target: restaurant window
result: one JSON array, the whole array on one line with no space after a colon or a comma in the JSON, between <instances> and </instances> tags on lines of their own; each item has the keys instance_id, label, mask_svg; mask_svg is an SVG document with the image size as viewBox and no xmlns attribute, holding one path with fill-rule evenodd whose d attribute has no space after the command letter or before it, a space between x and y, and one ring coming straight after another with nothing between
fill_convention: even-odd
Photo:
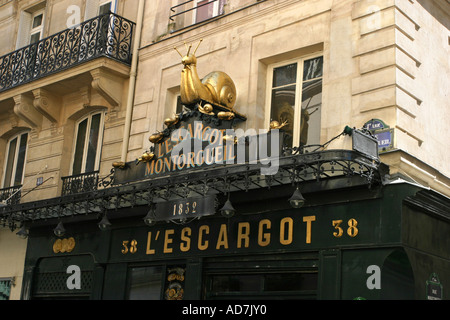
<instances>
[{"instance_id":1,"label":"restaurant window","mask_svg":"<svg viewBox=\"0 0 450 320\"><path fill-rule=\"evenodd\" d=\"M261 273L241 273L237 272L222 274L209 274L206 280L205 295L205 299L221 299L225 298L236 299L252 298L251 299L263 298L270 299L276 298L297 299L314 299L316 296L318 277L317 271L303 272L268 272Z\"/></svg>"},{"instance_id":2,"label":"restaurant window","mask_svg":"<svg viewBox=\"0 0 450 320\"><path fill-rule=\"evenodd\" d=\"M160 300L163 280L163 266L148 266L146 267L138 267L130 268L129 273L129 283L128 300Z\"/></svg>"},{"instance_id":3,"label":"restaurant window","mask_svg":"<svg viewBox=\"0 0 450 320\"><path fill-rule=\"evenodd\" d=\"M320 144L320 130L322 98L323 56L317 56L293 60L286 62L270 65L268 69L268 76L269 90L267 96L267 107L266 115L269 122L276 120L281 124L287 120L287 124L282 128L286 133L286 138L285 142L288 147L296 146L315 145Z\"/></svg>"},{"instance_id":4,"label":"restaurant window","mask_svg":"<svg viewBox=\"0 0 450 320\"><path fill-rule=\"evenodd\" d=\"M13 137L9 140L7 144L6 155L6 162L4 172L3 188L21 185L23 180L24 170L26 155L28 139L28 133L22 133Z\"/></svg>"},{"instance_id":5,"label":"restaurant window","mask_svg":"<svg viewBox=\"0 0 450 320\"><path fill-rule=\"evenodd\" d=\"M103 133L105 112L98 112L96 113L92 113L79 121L76 125L75 140L75 144L73 156L72 175L74 175L96 171L99 169Z\"/></svg>"},{"instance_id":6,"label":"restaurant window","mask_svg":"<svg viewBox=\"0 0 450 320\"><path fill-rule=\"evenodd\" d=\"M0 279L0 301L3 300L9 300L10 296L11 286L11 280L4 280Z\"/></svg>"},{"instance_id":7,"label":"restaurant window","mask_svg":"<svg viewBox=\"0 0 450 320\"><path fill-rule=\"evenodd\" d=\"M130 300L182 300L184 297L184 288L186 265L182 265L133 267L129 269L128 280L128 289L127 298Z\"/></svg>"}]
</instances>

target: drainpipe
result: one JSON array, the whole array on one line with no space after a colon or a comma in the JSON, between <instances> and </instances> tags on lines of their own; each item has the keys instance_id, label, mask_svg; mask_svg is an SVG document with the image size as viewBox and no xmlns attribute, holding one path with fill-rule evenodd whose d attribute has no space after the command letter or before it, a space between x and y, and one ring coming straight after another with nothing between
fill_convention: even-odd
<instances>
[{"instance_id":1,"label":"drainpipe","mask_svg":"<svg viewBox=\"0 0 450 320\"><path fill-rule=\"evenodd\" d=\"M126 157L127 157L131 127L133 108L135 89L137 72L138 56L139 49L140 45L143 21L144 10L145 4L145 0L139 0L136 28L135 39L133 47L132 60L128 92L126 108L126 114L122 148L121 157L121 162L126 162Z\"/></svg>"}]
</instances>

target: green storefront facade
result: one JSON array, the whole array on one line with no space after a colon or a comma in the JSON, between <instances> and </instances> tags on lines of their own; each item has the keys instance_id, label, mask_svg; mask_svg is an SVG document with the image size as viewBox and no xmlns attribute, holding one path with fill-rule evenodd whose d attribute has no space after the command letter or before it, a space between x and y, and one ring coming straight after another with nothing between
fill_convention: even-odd
<instances>
[{"instance_id":1,"label":"green storefront facade","mask_svg":"<svg viewBox=\"0 0 450 320\"><path fill-rule=\"evenodd\" d=\"M356 299L427 299L431 275L437 275L442 292L437 298L449 299L447 287L450 280L449 239L450 225L447 217L448 200L432 192L407 183L398 183L370 189L362 186L305 194L309 204L299 209L287 208L286 203L290 193L284 188L252 192L231 198L238 214L230 218L214 215L183 224L163 222L149 227L141 221L147 210L138 207L118 210L111 229L103 232L91 221L66 224L66 234L62 240L73 238L75 245L68 253L55 250L55 243L58 239L49 227L43 226L30 231L23 290L23 299L67 298L106 299L160 299L173 298L196 299ZM79 289L68 289L67 282L69 278L68 267L73 265L80 267L81 284Z\"/></svg>"},{"instance_id":2,"label":"green storefront facade","mask_svg":"<svg viewBox=\"0 0 450 320\"><path fill-rule=\"evenodd\" d=\"M284 149L282 130L257 135L258 144L252 144L252 136L224 141L226 130L233 126L233 121L219 118L219 113L203 113L200 105L193 105L190 112L180 114L176 124L156 136L155 145L137 161L115 166L109 181L104 180L97 183L101 188L67 194L57 198L4 207L0 214L11 222L17 221L29 231L22 293L22 299L166 299L170 300L229 299L449 299L450 271L450 201L446 197L396 176L390 176L388 167L379 161L376 141L363 131L346 128L343 133L353 135L354 142L363 142L362 148L354 143L353 150L325 150L306 152L302 148ZM251 159L255 147L265 147L277 165L276 171L267 175L267 161ZM181 141L195 152L174 154ZM291 201L300 190L305 200L303 207ZM233 160L240 147L246 161L233 163L225 160ZM190 134L181 139L178 129ZM221 110L221 106L214 106L216 112Z\"/></svg>"}]
</instances>

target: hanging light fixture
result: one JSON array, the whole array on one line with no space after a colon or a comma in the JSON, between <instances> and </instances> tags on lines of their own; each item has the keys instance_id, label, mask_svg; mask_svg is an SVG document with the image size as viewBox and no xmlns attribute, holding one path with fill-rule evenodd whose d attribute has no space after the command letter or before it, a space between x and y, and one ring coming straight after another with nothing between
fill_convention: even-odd
<instances>
[{"instance_id":1,"label":"hanging light fixture","mask_svg":"<svg viewBox=\"0 0 450 320\"><path fill-rule=\"evenodd\" d=\"M66 230L65 229L61 221L60 221L53 231L56 236L58 237L62 237L65 233Z\"/></svg>"},{"instance_id":2,"label":"hanging light fixture","mask_svg":"<svg viewBox=\"0 0 450 320\"><path fill-rule=\"evenodd\" d=\"M305 201L305 200L298 187L297 187L290 199L288 200L292 208L300 208L304 205Z\"/></svg>"},{"instance_id":3,"label":"hanging light fixture","mask_svg":"<svg viewBox=\"0 0 450 320\"><path fill-rule=\"evenodd\" d=\"M24 223L21 228L16 234L18 236L22 239L26 239L28 237L28 233L27 228L26 230Z\"/></svg>"},{"instance_id":4,"label":"hanging light fixture","mask_svg":"<svg viewBox=\"0 0 450 320\"><path fill-rule=\"evenodd\" d=\"M105 213L102 219L98 224L99 227L101 231L104 231L110 228L111 226L112 225L107 217L107 214Z\"/></svg>"},{"instance_id":5,"label":"hanging light fixture","mask_svg":"<svg viewBox=\"0 0 450 320\"><path fill-rule=\"evenodd\" d=\"M151 209L148 212L146 216L143 219L144 223L148 226L152 226L156 223L155 218L155 209L154 204L152 204L150 205Z\"/></svg>"},{"instance_id":6,"label":"hanging light fixture","mask_svg":"<svg viewBox=\"0 0 450 320\"><path fill-rule=\"evenodd\" d=\"M228 193L228 198L224 205L220 210L222 216L229 218L235 215L235 210L229 198L230 197Z\"/></svg>"}]
</instances>

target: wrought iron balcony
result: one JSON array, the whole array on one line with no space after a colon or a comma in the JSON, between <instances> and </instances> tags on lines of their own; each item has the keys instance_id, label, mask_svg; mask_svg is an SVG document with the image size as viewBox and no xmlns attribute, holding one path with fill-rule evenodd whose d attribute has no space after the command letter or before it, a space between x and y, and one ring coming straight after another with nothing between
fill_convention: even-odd
<instances>
[{"instance_id":1,"label":"wrought iron balcony","mask_svg":"<svg viewBox=\"0 0 450 320\"><path fill-rule=\"evenodd\" d=\"M223 14L223 7L224 3L222 0L198 1L194 4L194 0L188 0L170 8L170 14L169 19L172 24L176 22L175 31L185 27L208 20ZM195 18L191 17L194 13Z\"/></svg>"},{"instance_id":2,"label":"wrought iron balcony","mask_svg":"<svg viewBox=\"0 0 450 320\"><path fill-rule=\"evenodd\" d=\"M99 178L99 174L98 170L93 172L85 173L66 177L62 177L62 196L67 195L88 192L94 191L98 189Z\"/></svg>"},{"instance_id":3,"label":"wrought iron balcony","mask_svg":"<svg viewBox=\"0 0 450 320\"><path fill-rule=\"evenodd\" d=\"M22 185L18 185L18 186L9 187L9 188L0 189L0 202L8 200L7 203L13 205L13 204L17 204L20 202L21 194L21 189Z\"/></svg>"},{"instance_id":4,"label":"wrought iron balcony","mask_svg":"<svg viewBox=\"0 0 450 320\"><path fill-rule=\"evenodd\" d=\"M127 64L131 64L132 37L135 24L124 18L112 13L107 13L84 22L72 28L65 30L8 54L0 57L0 92L69 68L102 56L114 59Z\"/></svg>"}]
</instances>

